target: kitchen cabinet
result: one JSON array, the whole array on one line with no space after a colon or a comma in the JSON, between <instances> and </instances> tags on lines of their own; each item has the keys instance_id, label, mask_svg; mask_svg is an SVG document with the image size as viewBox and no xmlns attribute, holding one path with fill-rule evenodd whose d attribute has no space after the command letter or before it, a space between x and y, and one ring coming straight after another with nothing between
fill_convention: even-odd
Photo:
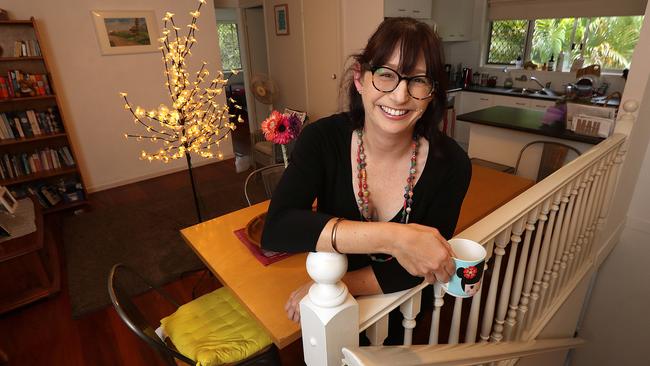
<instances>
[{"instance_id":1,"label":"kitchen cabinet","mask_svg":"<svg viewBox=\"0 0 650 366\"><path fill-rule=\"evenodd\" d=\"M436 31L443 41L469 41L472 37L472 30L475 0L458 0L454 1L442 0L434 0L430 3L432 7L431 12L431 18L435 24Z\"/></svg>"},{"instance_id":2,"label":"kitchen cabinet","mask_svg":"<svg viewBox=\"0 0 650 366\"><path fill-rule=\"evenodd\" d=\"M541 100L528 98L494 95L493 98L494 101L493 105L498 106L507 106L519 108L523 108L541 111L546 111L547 108L554 105L554 101Z\"/></svg>"},{"instance_id":3,"label":"kitchen cabinet","mask_svg":"<svg viewBox=\"0 0 650 366\"><path fill-rule=\"evenodd\" d=\"M464 92L460 92L456 97L455 107L457 112L457 115L471 112L493 106L493 95L480 93ZM454 138L462 148L463 147L467 152L469 148L470 128L470 123L464 121L456 120Z\"/></svg>"},{"instance_id":4,"label":"kitchen cabinet","mask_svg":"<svg viewBox=\"0 0 650 366\"><path fill-rule=\"evenodd\" d=\"M432 12L432 4L431 0L384 0L384 17L410 17L418 19L430 19Z\"/></svg>"},{"instance_id":5,"label":"kitchen cabinet","mask_svg":"<svg viewBox=\"0 0 650 366\"><path fill-rule=\"evenodd\" d=\"M469 92L462 92L462 97L461 106L459 114L467 113L486 108L490 107L494 105L494 95L490 94L479 93Z\"/></svg>"}]
</instances>

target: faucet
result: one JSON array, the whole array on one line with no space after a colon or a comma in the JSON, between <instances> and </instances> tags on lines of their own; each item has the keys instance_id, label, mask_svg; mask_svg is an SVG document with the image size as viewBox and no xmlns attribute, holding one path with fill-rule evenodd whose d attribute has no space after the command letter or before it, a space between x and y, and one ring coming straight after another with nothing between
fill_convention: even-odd
<instances>
[{"instance_id":1,"label":"faucet","mask_svg":"<svg viewBox=\"0 0 650 366\"><path fill-rule=\"evenodd\" d=\"M544 89L545 87L535 76L531 76L530 79L531 81L535 81L540 87L540 88Z\"/></svg>"},{"instance_id":2,"label":"faucet","mask_svg":"<svg viewBox=\"0 0 650 366\"><path fill-rule=\"evenodd\" d=\"M556 93L551 90L550 87L550 82L546 84L546 86L543 85L535 76L531 76L530 79L531 81L535 81L540 87L543 92L547 95L552 96L556 96Z\"/></svg>"}]
</instances>

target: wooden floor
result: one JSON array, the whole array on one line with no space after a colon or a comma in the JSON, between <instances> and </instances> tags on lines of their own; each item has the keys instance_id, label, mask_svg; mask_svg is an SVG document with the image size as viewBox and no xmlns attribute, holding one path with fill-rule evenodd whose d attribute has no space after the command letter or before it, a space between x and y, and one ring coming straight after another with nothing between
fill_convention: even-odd
<instances>
[{"instance_id":1,"label":"wooden floor","mask_svg":"<svg viewBox=\"0 0 650 366\"><path fill-rule=\"evenodd\" d=\"M76 319L72 319L70 300L67 288L67 277L65 271L65 259L62 255L62 291L53 296L0 316L0 356L4 350L9 359L7 365L71 365L114 366L119 365L140 366L163 365L154 352L125 326L112 307L105 308ZM146 200L146 193L153 184L160 189L189 183L186 171L97 193L90 197L94 210L100 210L108 205L118 204L131 200ZM171 294L182 302L190 301L192 289L201 273L190 274L170 284L166 288ZM197 178L207 183L212 180L216 182L234 172L233 161L225 161L216 170L214 166L197 168ZM153 293L143 295L138 300L144 311L156 319L168 314L170 310L161 305ZM302 345L299 341L280 351L282 365L302 365ZM48 216L46 220L47 240L54 240L62 254L61 216ZM211 277L199 290L204 293L221 285ZM242 195L241 189L232 194Z\"/></svg>"}]
</instances>

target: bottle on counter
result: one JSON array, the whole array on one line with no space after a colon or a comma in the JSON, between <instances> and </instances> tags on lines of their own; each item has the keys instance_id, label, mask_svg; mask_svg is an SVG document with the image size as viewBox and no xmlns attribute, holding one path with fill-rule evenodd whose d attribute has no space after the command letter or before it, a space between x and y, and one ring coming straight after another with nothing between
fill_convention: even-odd
<instances>
[{"instance_id":1,"label":"bottle on counter","mask_svg":"<svg viewBox=\"0 0 650 366\"><path fill-rule=\"evenodd\" d=\"M547 67L547 71L553 71L555 62L553 53L551 56L551 57L548 62Z\"/></svg>"},{"instance_id":2,"label":"bottle on counter","mask_svg":"<svg viewBox=\"0 0 650 366\"><path fill-rule=\"evenodd\" d=\"M515 62L515 68L520 69L523 67L523 61L521 56L518 56Z\"/></svg>"}]
</instances>

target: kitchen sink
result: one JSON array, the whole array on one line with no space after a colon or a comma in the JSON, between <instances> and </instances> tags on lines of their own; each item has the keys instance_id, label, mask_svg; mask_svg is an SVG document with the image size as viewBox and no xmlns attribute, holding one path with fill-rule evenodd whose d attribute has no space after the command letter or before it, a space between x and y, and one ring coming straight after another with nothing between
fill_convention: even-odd
<instances>
[{"instance_id":1,"label":"kitchen sink","mask_svg":"<svg viewBox=\"0 0 650 366\"><path fill-rule=\"evenodd\" d=\"M544 90L537 89L521 88L511 88L513 89L506 90L506 93L514 94L533 95L538 95L551 96Z\"/></svg>"}]
</instances>

